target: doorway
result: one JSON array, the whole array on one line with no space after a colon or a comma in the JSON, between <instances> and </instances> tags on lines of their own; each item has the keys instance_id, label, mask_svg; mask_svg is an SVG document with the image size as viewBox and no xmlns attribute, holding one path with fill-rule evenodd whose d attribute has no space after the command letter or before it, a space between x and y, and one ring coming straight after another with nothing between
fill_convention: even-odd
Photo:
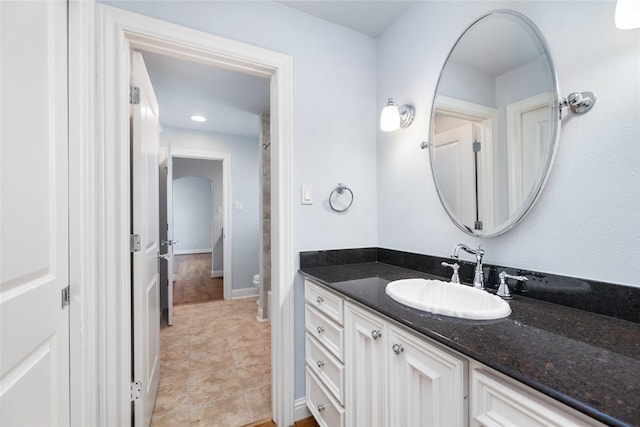
<instances>
[{"instance_id":1,"label":"doorway","mask_svg":"<svg viewBox=\"0 0 640 427\"><path fill-rule=\"evenodd\" d=\"M97 34L97 82L96 127L99 131L98 146L105 154L99 158L100 170L108 172L97 196L100 206L106 210L100 226L107 236L98 269L104 273L103 282L117 284L106 289L98 302L98 323L106 329L104 342L100 346L102 366L109 378L100 390L105 397L107 413L114 414L111 424L126 424L130 416L130 397L122 395L121 390L129 387L131 347L130 340L131 329L129 292L131 284L127 248L130 234L128 220L130 197L127 183L129 179L127 164L129 153L126 142L128 138L128 95L121 89L128 86L129 65L129 48L147 49L184 59L191 59L270 79L271 104L273 185L272 200L273 294L272 331L272 391L273 399L272 410L274 421L282 425L294 424L293 292L294 264L292 231L293 203L292 174L292 62L289 56L101 5L96 5Z\"/></svg>"},{"instance_id":2,"label":"doorway","mask_svg":"<svg viewBox=\"0 0 640 427\"><path fill-rule=\"evenodd\" d=\"M197 160L173 158L173 199L172 204L173 222L173 273L171 278L161 279L162 284L173 280L173 305L199 303L223 299L223 276L222 227L221 222L222 206L214 200L218 194L213 185L219 181L212 176L219 173L221 181L222 165L220 161ZM220 213L215 215L215 206L220 207ZM219 250L217 254L215 250L217 244ZM219 264L217 270L214 264Z\"/></svg>"},{"instance_id":3,"label":"doorway","mask_svg":"<svg viewBox=\"0 0 640 427\"><path fill-rule=\"evenodd\" d=\"M205 65L142 51L158 102L161 120L160 146L166 158L160 160L160 211L166 215L159 221L163 258L161 273L161 303L167 326L160 331L160 381L152 420L155 425L183 421L239 425L271 418L271 331L269 323L259 324L256 318L258 290L254 286L254 274L259 272L259 173L263 168L259 161L261 148L260 119L268 116L269 86L267 79L240 75ZM195 112L202 117L211 117L212 124L184 124L184 118ZM240 129L229 128L227 122L236 120ZM225 123L215 124L219 116L226 116ZM252 108L259 108L260 114L248 115ZM223 131L245 133L237 136ZM251 95L260 98L252 102Z\"/></svg>"},{"instance_id":4,"label":"doorway","mask_svg":"<svg viewBox=\"0 0 640 427\"><path fill-rule=\"evenodd\" d=\"M162 286L160 294L163 325L173 325L173 305L196 303L224 299L224 270L228 271L227 284L231 283L232 248L231 235L225 242L224 231L230 221L227 196L228 170L229 154L212 152L194 154L182 149L170 150L170 143L161 139L164 148L160 164L160 233L162 244L161 250L167 262L161 264L160 279Z\"/></svg>"}]
</instances>

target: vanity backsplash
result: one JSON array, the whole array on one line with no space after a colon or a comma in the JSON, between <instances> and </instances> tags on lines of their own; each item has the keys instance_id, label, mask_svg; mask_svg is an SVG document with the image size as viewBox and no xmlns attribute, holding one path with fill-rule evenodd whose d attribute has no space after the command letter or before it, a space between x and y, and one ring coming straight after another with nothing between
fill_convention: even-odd
<instances>
[{"instance_id":1,"label":"vanity backsplash","mask_svg":"<svg viewBox=\"0 0 640 427\"><path fill-rule=\"evenodd\" d=\"M527 276L528 280L524 286L518 284L511 288L512 293L569 307L637 323L640 323L640 288L592 280L564 276L535 271L484 263L485 286L489 289L497 290L499 283L498 274L503 270L510 274ZM444 261L451 263L453 259L405 252L382 248L358 248L348 249L300 252L300 269L331 266L352 266L354 278L357 278L358 271L357 264L378 262L430 274L449 279L452 273L451 269L440 264ZM462 260L454 260L460 265L459 274L461 282L472 284L475 264Z\"/></svg>"}]
</instances>

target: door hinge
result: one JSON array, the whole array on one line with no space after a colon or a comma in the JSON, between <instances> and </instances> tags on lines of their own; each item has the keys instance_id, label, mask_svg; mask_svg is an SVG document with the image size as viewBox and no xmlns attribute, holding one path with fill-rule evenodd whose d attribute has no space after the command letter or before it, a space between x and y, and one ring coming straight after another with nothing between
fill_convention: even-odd
<instances>
[{"instance_id":1,"label":"door hinge","mask_svg":"<svg viewBox=\"0 0 640 427\"><path fill-rule=\"evenodd\" d=\"M481 221L475 221L474 226L475 230L483 230L483 222Z\"/></svg>"},{"instance_id":2,"label":"door hinge","mask_svg":"<svg viewBox=\"0 0 640 427\"><path fill-rule=\"evenodd\" d=\"M131 383L131 400L132 402L138 400L142 398L142 382L138 381L135 381Z\"/></svg>"},{"instance_id":3,"label":"door hinge","mask_svg":"<svg viewBox=\"0 0 640 427\"><path fill-rule=\"evenodd\" d=\"M475 141L474 143L473 141L473 146L472 148L474 153L480 152L481 150L481 142L479 141Z\"/></svg>"},{"instance_id":4,"label":"door hinge","mask_svg":"<svg viewBox=\"0 0 640 427\"><path fill-rule=\"evenodd\" d=\"M135 252L139 252L141 249L141 239L139 234L133 234L131 235L130 236L130 250L132 253Z\"/></svg>"},{"instance_id":5,"label":"door hinge","mask_svg":"<svg viewBox=\"0 0 640 427\"><path fill-rule=\"evenodd\" d=\"M62 308L70 304L70 287L68 286L64 288L61 291Z\"/></svg>"},{"instance_id":6,"label":"door hinge","mask_svg":"<svg viewBox=\"0 0 640 427\"><path fill-rule=\"evenodd\" d=\"M140 104L140 91L139 87L135 86L130 86L130 104L134 104L135 105Z\"/></svg>"}]
</instances>

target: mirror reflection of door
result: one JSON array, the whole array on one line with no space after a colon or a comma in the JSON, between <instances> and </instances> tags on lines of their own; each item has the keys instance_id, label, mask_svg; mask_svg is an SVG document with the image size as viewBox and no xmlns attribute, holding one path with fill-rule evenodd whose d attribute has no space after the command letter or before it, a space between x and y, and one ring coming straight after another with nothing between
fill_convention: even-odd
<instances>
[{"instance_id":1,"label":"mirror reflection of door","mask_svg":"<svg viewBox=\"0 0 640 427\"><path fill-rule=\"evenodd\" d=\"M449 214L460 219L462 226L479 234L483 234L483 230L493 228L498 214L498 209L495 203L496 190L494 186L495 162L495 143L494 138L495 112L493 108L456 99L441 96L434 117L434 157L437 161L433 170L439 187L442 200L447 205ZM458 154L462 158L455 158Z\"/></svg>"},{"instance_id":2,"label":"mirror reflection of door","mask_svg":"<svg viewBox=\"0 0 640 427\"><path fill-rule=\"evenodd\" d=\"M476 220L477 205L476 200L476 175L475 154L473 150L473 124L461 120L462 124L452 129L435 134L435 149L438 160L438 167L436 172L439 184L441 184L443 189L444 201L455 216L461 220L463 225L472 229Z\"/></svg>"},{"instance_id":3,"label":"mirror reflection of door","mask_svg":"<svg viewBox=\"0 0 640 427\"><path fill-rule=\"evenodd\" d=\"M552 94L543 93L511 104L506 107L507 121L507 132L509 136L508 152L509 158L508 169L509 175L509 215L516 214L526 200L531 198L537 182L541 179L541 173L546 169L549 156L550 145L552 140L553 98Z\"/></svg>"}]
</instances>

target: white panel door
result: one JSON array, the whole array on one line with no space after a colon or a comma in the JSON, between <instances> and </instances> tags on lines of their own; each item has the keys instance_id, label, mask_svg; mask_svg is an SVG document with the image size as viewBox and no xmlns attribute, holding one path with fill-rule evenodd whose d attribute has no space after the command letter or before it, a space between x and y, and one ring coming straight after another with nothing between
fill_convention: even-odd
<instances>
[{"instance_id":1,"label":"white panel door","mask_svg":"<svg viewBox=\"0 0 640 427\"><path fill-rule=\"evenodd\" d=\"M469 122L461 126L435 135L435 148L437 161L435 173L441 190L440 194L446 196L444 200L452 214L473 231L476 218L476 175L475 154L473 150L473 124Z\"/></svg>"},{"instance_id":2,"label":"white panel door","mask_svg":"<svg viewBox=\"0 0 640 427\"><path fill-rule=\"evenodd\" d=\"M372 427L386 425L386 409L387 405L386 386L386 363L385 356L387 348L386 343L386 322L379 317L370 314L358 308L351 304L347 304L345 312L346 346L345 352L346 386L346 398L345 402L347 419L346 424L350 426L365 426Z\"/></svg>"},{"instance_id":3,"label":"white panel door","mask_svg":"<svg viewBox=\"0 0 640 427\"><path fill-rule=\"evenodd\" d=\"M391 353L389 367L389 384L390 426L434 426L461 427L466 425L467 421L466 397L467 389L465 377L466 367L465 361L414 336L390 325L388 329L388 348Z\"/></svg>"},{"instance_id":4,"label":"white panel door","mask_svg":"<svg viewBox=\"0 0 640 427\"><path fill-rule=\"evenodd\" d=\"M1 131L0 172L0 242L0 425L60 426L69 424L69 307L62 304L61 293L68 284L68 169L67 68L67 3L59 1L0 1L0 127Z\"/></svg>"},{"instance_id":5,"label":"white panel door","mask_svg":"<svg viewBox=\"0 0 640 427\"><path fill-rule=\"evenodd\" d=\"M550 145L552 141L550 134L552 130L551 122L556 111L553 107L553 95L543 93L506 106L507 122L507 131L509 139L508 151L509 161L508 167L509 181L509 211L512 216L521 208L524 201L531 197L536 185L539 181L549 159Z\"/></svg>"},{"instance_id":6,"label":"white panel door","mask_svg":"<svg viewBox=\"0 0 640 427\"><path fill-rule=\"evenodd\" d=\"M159 252L160 248L159 235L159 116L158 105L142 56L139 52L132 52L132 73L133 85L140 90L140 104L133 105L132 130L132 185L133 233L140 236L140 246L133 254L133 336L134 380L142 383L141 397L134 403L135 426L149 426L160 379L159 360L160 305L159 278Z\"/></svg>"},{"instance_id":7,"label":"white panel door","mask_svg":"<svg viewBox=\"0 0 640 427\"><path fill-rule=\"evenodd\" d=\"M521 178L519 184L521 187L519 191L523 199L527 198L538 181L548 156L550 140L549 135L550 121L550 109L547 105L525 112L521 116L521 131L522 157L519 165Z\"/></svg>"}]
</instances>

